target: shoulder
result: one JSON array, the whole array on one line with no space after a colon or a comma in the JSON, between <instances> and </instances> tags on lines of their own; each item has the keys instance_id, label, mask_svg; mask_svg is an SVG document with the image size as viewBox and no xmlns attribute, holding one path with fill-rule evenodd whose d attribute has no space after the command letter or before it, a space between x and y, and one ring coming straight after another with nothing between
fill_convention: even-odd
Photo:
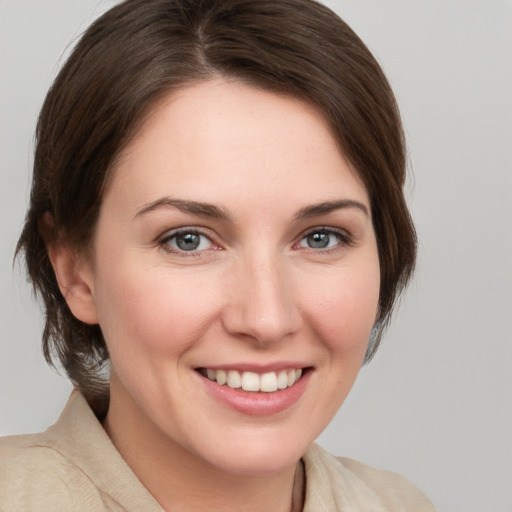
<instances>
[{"instance_id":1,"label":"shoulder","mask_svg":"<svg viewBox=\"0 0 512 512\"><path fill-rule=\"evenodd\" d=\"M416 487L406 478L396 473L375 468L353 459L335 457L317 445L313 445L307 453L305 458L307 478L313 476L313 484L319 487L324 495L328 494L332 495L333 510L345 510L352 511L369 510L383 512L435 512L435 508L423 492ZM313 495L318 492L307 483L309 490Z\"/></svg>"},{"instance_id":2,"label":"shoulder","mask_svg":"<svg viewBox=\"0 0 512 512\"><path fill-rule=\"evenodd\" d=\"M339 463L364 482L378 495L385 505L396 507L399 503L404 510L434 512L435 510L432 504L425 494L411 483L408 479L401 475L394 472L379 469L350 458L338 458Z\"/></svg>"},{"instance_id":3,"label":"shoulder","mask_svg":"<svg viewBox=\"0 0 512 512\"><path fill-rule=\"evenodd\" d=\"M48 510L61 511L71 511L76 510L69 490L69 480L77 478L76 472L68 463L65 457L61 454L48 443L45 433L11 436L0 438L0 510L7 512L22 510L44 511Z\"/></svg>"},{"instance_id":4,"label":"shoulder","mask_svg":"<svg viewBox=\"0 0 512 512\"><path fill-rule=\"evenodd\" d=\"M81 393L73 391L59 419L43 433L0 438L0 512L73 512L92 511L96 512L131 511L161 511L161 508L133 473L114 446L91 408Z\"/></svg>"}]
</instances>

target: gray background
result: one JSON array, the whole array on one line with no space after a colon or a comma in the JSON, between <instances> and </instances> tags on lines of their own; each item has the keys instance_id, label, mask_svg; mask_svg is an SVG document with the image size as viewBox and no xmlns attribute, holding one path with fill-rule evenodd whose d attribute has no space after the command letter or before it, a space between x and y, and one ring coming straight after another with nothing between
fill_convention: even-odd
<instances>
[{"instance_id":1,"label":"gray background","mask_svg":"<svg viewBox=\"0 0 512 512\"><path fill-rule=\"evenodd\" d=\"M441 512L512 512L512 229L512 2L508 0L335 0L328 2L359 34L384 66L398 98L408 138L413 178L406 188L420 237L419 269L376 359L363 371L343 408L319 441L331 451L403 473L428 494ZM0 221L2 240L0 250L1 315L0 392L0 434L40 431L53 422L66 401L70 385L45 365L39 350L40 317L21 272L10 263L28 199L33 132L38 110L69 42L113 2L102 0L0 0Z\"/></svg>"}]
</instances>

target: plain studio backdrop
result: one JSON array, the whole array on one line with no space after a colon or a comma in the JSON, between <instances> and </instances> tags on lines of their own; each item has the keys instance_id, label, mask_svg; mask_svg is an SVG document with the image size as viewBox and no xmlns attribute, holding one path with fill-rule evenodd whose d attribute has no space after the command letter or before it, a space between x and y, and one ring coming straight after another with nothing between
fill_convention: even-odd
<instances>
[{"instance_id":1,"label":"plain studio backdrop","mask_svg":"<svg viewBox=\"0 0 512 512\"><path fill-rule=\"evenodd\" d=\"M426 492L441 512L512 512L512 43L512 2L508 0L333 0L327 3L356 30L382 64L397 95L407 135L412 176L406 190L420 239L418 272L374 361L362 371L350 396L319 442L337 455L349 456L405 475ZM115 3L103 0L0 0L0 105L1 227L0 262L1 282L0 435L40 431L55 421L69 394L70 384L45 365L40 350L41 316L18 265L12 269L12 257L28 201L35 121L45 94L70 45L96 16Z\"/></svg>"}]
</instances>

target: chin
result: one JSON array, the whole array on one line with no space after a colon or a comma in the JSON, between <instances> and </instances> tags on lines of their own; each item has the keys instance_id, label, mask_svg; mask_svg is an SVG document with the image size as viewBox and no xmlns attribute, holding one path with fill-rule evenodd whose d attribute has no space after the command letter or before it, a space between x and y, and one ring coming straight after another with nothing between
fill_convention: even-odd
<instances>
[{"instance_id":1,"label":"chin","mask_svg":"<svg viewBox=\"0 0 512 512\"><path fill-rule=\"evenodd\" d=\"M299 438L290 433L291 426L283 433L271 428L264 428L264 432L244 432L235 437L227 434L221 442L213 442L208 446L195 446L196 454L203 458L213 466L227 473L242 475L266 475L281 472L294 467L307 450L313 441L315 437L303 435Z\"/></svg>"},{"instance_id":2,"label":"chin","mask_svg":"<svg viewBox=\"0 0 512 512\"><path fill-rule=\"evenodd\" d=\"M215 461L214 465L227 473L251 476L262 476L284 472L295 466L307 449L301 450L286 451L280 449L266 450L258 450L258 446L252 446L250 450L245 450L230 456L224 455Z\"/></svg>"}]
</instances>

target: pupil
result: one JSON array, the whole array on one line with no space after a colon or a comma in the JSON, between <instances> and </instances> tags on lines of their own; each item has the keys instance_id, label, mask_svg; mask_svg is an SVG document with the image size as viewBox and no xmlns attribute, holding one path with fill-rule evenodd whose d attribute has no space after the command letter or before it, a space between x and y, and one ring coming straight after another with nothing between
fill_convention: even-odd
<instances>
[{"instance_id":1,"label":"pupil","mask_svg":"<svg viewBox=\"0 0 512 512\"><path fill-rule=\"evenodd\" d=\"M325 233L314 233L309 235L308 235L307 239L308 241L308 245L312 248L324 248L328 246L329 242L329 235Z\"/></svg>"},{"instance_id":2,"label":"pupil","mask_svg":"<svg viewBox=\"0 0 512 512\"><path fill-rule=\"evenodd\" d=\"M200 243L200 235L193 233L187 233L177 237L176 242L177 246L182 250L187 251L196 250Z\"/></svg>"}]
</instances>

